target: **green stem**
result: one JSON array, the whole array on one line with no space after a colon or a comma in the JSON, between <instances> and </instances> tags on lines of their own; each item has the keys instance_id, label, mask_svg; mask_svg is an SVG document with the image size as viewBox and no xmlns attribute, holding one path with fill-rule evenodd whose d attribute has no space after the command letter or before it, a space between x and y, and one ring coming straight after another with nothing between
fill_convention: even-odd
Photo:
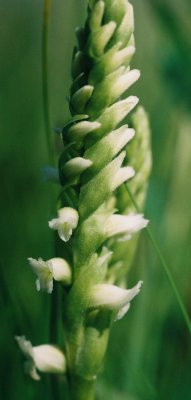
<instances>
[{"instance_id":1,"label":"green stem","mask_svg":"<svg viewBox=\"0 0 191 400\"><path fill-rule=\"evenodd\" d=\"M50 103L49 99L48 78L48 37L50 13L51 4L51 0L44 0L43 21L42 44L42 86L43 102L44 116L44 120L46 136L48 152L49 161L52 166L54 163L54 147L53 142L51 122L50 115Z\"/></svg>"},{"instance_id":2,"label":"green stem","mask_svg":"<svg viewBox=\"0 0 191 400\"><path fill-rule=\"evenodd\" d=\"M69 380L70 398L70 400L94 400L95 398L95 390L96 380L87 380L83 378L76 376L71 376Z\"/></svg>"},{"instance_id":3,"label":"green stem","mask_svg":"<svg viewBox=\"0 0 191 400\"><path fill-rule=\"evenodd\" d=\"M51 0L44 0L43 17L42 42L42 91L43 101L44 121L46 138L48 155L48 161L50 165L54 165L54 147L52 131L51 120L49 93L48 78L49 77L48 70L48 39L49 25L51 4ZM50 312L50 343L57 343L57 325L58 321L57 317L58 313L58 289L55 284L55 287L53 293L51 297ZM59 400L60 397L58 384L57 377L52 376L50 379L51 389L51 398L55 400ZM52 188L50 193L51 199L51 212L55 208L53 204L54 197L53 195L54 193Z\"/></svg>"},{"instance_id":4,"label":"green stem","mask_svg":"<svg viewBox=\"0 0 191 400\"><path fill-rule=\"evenodd\" d=\"M170 285L172 289L181 312L185 323L187 327L190 334L191 334L191 321L182 299L175 282L170 270L170 268L167 263L163 256L153 235L151 230L148 226L146 229L147 234L152 245L160 261L161 265L162 266L167 277ZM131 200L137 211L140 212L140 210L132 193L127 184L126 183L126 188L130 197Z\"/></svg>"}]
</instances>

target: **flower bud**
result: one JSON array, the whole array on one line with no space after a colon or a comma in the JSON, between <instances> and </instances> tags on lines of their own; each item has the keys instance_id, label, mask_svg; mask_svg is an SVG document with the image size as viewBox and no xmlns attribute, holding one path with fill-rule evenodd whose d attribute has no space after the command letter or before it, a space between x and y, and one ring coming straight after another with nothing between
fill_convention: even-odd
<instances>
[{"instance_id":1,"label":"flower bud","mask_svg":"<svg viewBox=\"0 0 191 400\"><path fill-rule=\"evenodd\" d=\"M106 76L105 79L100 82L96 85L93 93L87 105L86 110L87 114L91 116L97 115L98 113L102 112L105 108L109 106L117 100L132 84L138 80L140 76L140 72L137 70L133 70L129 71L122 65L120 68Z\"/></svg>"},{"instance_id":2,"label":"flower bud","mask_svg":"<svg viewBox=\"0 0 191 400\"><path fill-rule=\"evenodd\" d=\"M121 46L121 42L119 42L109 50L106 53L106 54L101 57L100 61L96 63L90 72L89 79L89 83L94 84L102 80L108 74L109 74L118 68L123 65L128 66L133 55L135 51L135 47L133 46L126 47L119 51L117 50L119 50Z\"/></svg>"},{"instance_id":3,"label":"flower bud","mask_svg":"<svg viewBox=\"0 0 191 400\"><path fill-rule=\"evenodd\" d=\"M93 162L90 160L81 157L78 157L74 158L65 163L65 164L62 169L62 174L68 178L74 178L81 174L84 171L91 166Z\"/></svg>"},{"instance_id":4,"label":"flower bud","mask_svg":"<svg viewBox=\"0 0 191 400\"><path fill-rule=\"evenodd\" d=\"M124 73L119 76L114 83L113 87L112 88L111 99L111 103L117 99L119 97L134 83L139 79L140 75L140 71L135 69L134 70L128 71L128 70Z\"/></svg>"},{"instance_id":5,"label":"flower bud","mask_svg":"<svg viewBox=\"0 0 191 400\"><path fill-rule=\"evenodd\" d=\"M82 218L85 218L96 210L112 193L117 187L128 179L133 176L134 172L131 167L120 168L124 159L126 153L122 152L121 154L112 161L104 168L93 178L87 183L83 186L81 190L80 197L79 210Z\"/></svg>"},{"instance_id":6,"label":"flower bud","mask_svg":"<svg viewBox=\"0 0 191 400\"><path fill-rule=\"evenodd\" d=\"M91 34L90 35L87 48L88 48L88 52L91 57L99 57L102 55L107 44L111 38L116 28L116 24L114 21L110 21L110 22L100 27L100 29L96 31Z\"/></svg>"},{"instance_id":7,"label":"flower bud","mask_svg":"<svg viewBox=\"0 0 191 400\"><path fill-rule=\"evenodd\" d=\"M79 216L78 217L78 212L74 209L70 207L64 207L58 211L58 218L52 219L49 223L49 227L54 230L58 230L58 234L61 239L65 242L67 242L70 238L74 229L77 227Z\"/></svg>"},{"instance_id":8,"label":"flower bud","mask_svg":"<svg viewBox=\"0 0 191 400\"><path fill-rule=\"evenodd\" d=\"M62 374L66 372L66 360L64 355L62 351L55 346L51 345L42 345L33 347L30 341L27 341L24 336L19 337L15 337L21 350L27 359L25 363L25 372L30 375L32 379L36 380L40 380L40 377L37 371L38 370L45 373L49 373Z\"/></svg>"},{"instance_id":9,"label":"flower bud","mask_svg":"<svg viewBox=\"0 0 191 400\"><path fill-rule=\"evenodd\" d=\"M90 299L89 305L90 309L104 309L113 311L117 311L128 305L129 303L140 291L143 282L141 280L138 284L131 289L123 289L114 285L108 284L101 284L95 285L91 288Z\"/></svg>"},{"instance_id":10,"label":"flower bud","mask_svg":"<svg viewBox=\"0 0 191 400\"><path fill-rule=\"evenodd\" d=\"M100 137L104 134L116 128L117 126L129 113L137 104L139 100L136 96L131 96L127 98L127 99L119 101L106 109L103 113L99 118L98 120L101 124L101 126L96 133L97 136Z\"/></svg>"},{"instance_id":11,"label":"flower bud","mask_svg":"<svg viewBox=\"0 0 191 400\"><path fill-rule=\"evenodd\" d=\"M91 31L95 31L99 29L102 22L103 16L104 15L105 3L101 0L97 1L92 9L91 13L89 17L89 26Z\"/></svg>"},{"instance_id":12,"label":"flower bud","mask_svg":"<svg viewBox=\"0 0 191 400\"><path fill-rule=\"evenodd\" d=\"M75 31L76 36L78 43L80 51L81 50L83 49L85 41L85 29L82 27L77 27Z\"/></svg>"},{"instance_id":13,"label":"flower bud","mask_svg":"<svg viewBox=\"0 0 191 400\"><path fill-rule=\"evenodd\" d=\"M110 133L104 137L94 145L89 148L85 153L84 156L92 161L93 163L91 170L91 175L96 173L108 164L126 145L133 137L135 132L133 129L128 129L128 125L125 125L120 128ZM90 173L88 170L87 174L89 178ZM106 149L103 153L102 149Z\"/></svg>"},{"instance_id":14,"label":"flower bud","mask_svg":"<svg viewBox=\"0 0 191 400\"><path fill-rule=\"evenodd\" d=\"M82 121L73 125L68 131L68 136L71 141L73 141L71 140L79 141L83 139L90 133L99 128L100 128L101 124L101 123L96 121L94 122L86 121Z\"/></svg>"},{"instance_id":15,"label":"flower bud","mask_svg":"<svg viewBox=\"0 0 191 400\"><path fill-rule=\"evenodd\" d=\"M133 33L134 29L134 16L133 9L132 5L128 2L126 2L126 11L124 16L120 24L116 30L114 35L112 39L113 43L120 41L122 42L122 47L126 46L128 43L132 33Z\"/></svg>"},{"instance_id":16,"label":"flower bud","mask_svg":"<svg viewBox=\"0 0 191 400\"><path fill-rule=\"evenodd\" d=\"M81 73L83 73L85 66L85 57L83 52L81 51L77 51L74 56L72 63L72 75L74 79L78 77Z\"/></svg>"},{"instance_id":17,"label":"flower bud","mask_svg":"<svg viewBox=\"0 0 191 400\"><path fill-rule=\"evenodd\" d=\"M83 113L85 106L88 101L92 95L94 88L95 87L88 85L86 85L81 88L72 96L71 101L71 107L74 112L79 114Z\"/></svg>"},{"instance_id":18,"label":"flower bud","mask_svg":"<svg viewBox=\"0 0 191 400\"><path fill-rule=\"evenodd\" d=\"M52 293L53 287L53 279L67 285L71 283L71 269L67 261L61 258L53 258L49 260L45 261L40 258L37 260L32 258L28 258L29 263L33 271L37 276L36 285L38 291L43 290L41 291L46 291L48 293Z\"/></svg>"}]
</instances>

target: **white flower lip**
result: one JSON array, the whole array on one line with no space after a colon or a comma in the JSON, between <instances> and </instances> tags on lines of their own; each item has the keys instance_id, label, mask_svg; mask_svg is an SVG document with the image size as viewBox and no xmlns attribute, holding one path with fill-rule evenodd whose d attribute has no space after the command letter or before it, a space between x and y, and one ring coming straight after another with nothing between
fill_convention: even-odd
<instances>
[{"instance_id":1,"label":"white flower lip","mask_svg":"<svg viewBox=\"0 0 191 400\"><path fill-rule=\"evenodd\" d=\"M114 285L108 284L98 284L93 286L91 290L90 297L90 308L106 309L109 310L118 311L124 308L140 291L143 282L139 281L137 285L136 285L131 289L123 289ZM127 311L127 306L125 310Z\"/></svg>"},{"instance_id":2,"label":"white flower lip","mask_svg":"<svg viewBox=\"0 0 191 400\"><path fill-rule=\"evenodd\" d=\"M82 139L90 133L95 130L99 128L100 128L101 124L99 122L95 121L95 122L86 121L82 121L75 124L69 129L68 133L71 138L72 139L76 140L80 140Z\"/></svg>"},{"instance_id":3,"label":"white flower lip","mask_svg":"<svg viewBox=\"0 0 191 400\"><path fill-rule=\"evenodd\" d=\"M144 218L143 214L139 214L121 215L115 214L108 218L108 219L105 225L105 232L107 237L111 237L115 235L125 235L125 236L127 240L131 238L131 235L146 227L147 226L149 222L148 220Z\"/></svg>"},{"instance_id":4,"label":"white flower lip","mask_svg":"<svg viewBox=\"0 0 191 400\"><path fill-rule=\"evenodd\" d=\"M30 341L26 340L25 336L16 336L15 338L22 352L26 358L25 365L25 372L30 375L31 378L37 381L41 379L37 371L38 370L42 372L49 373L54 373L61 374L65 373L66 369L66 361L65 357L63 353L60 349L55 346L47 344L33 347Z\"/></svg>"},{"instance_id":5,"label":"white flower lip","mask_svg":"<svg viewBox=\"0 0 191 400\"><path fill-rule=\"evenodd\" d=\"M53 286L53 272L51 266L41 258L37 259L31 258L32 257L28 258L29 263L33 271L37 276L36 285L37 291L41 291L39 290L45 291L50 294L51 292L52 294Z\"/></svg>"},{"instance_id":6,"label":"white flower lip","mask_svg":"<svg viewBox=\"0 0 191 400\"><path fill-rule=\"evenodd\" d=\"M92 161L81 157L76 157L67 162L66 163L64 166L62 171L65 176L68 177L76 177L92 165Z\"/></svg>"},{"instance_id":7,"label":"white flower lip","mask_svg":"<svg viewBox=\"0 0 191 400\"><path fill-rule=\"evenodd\" d=\"M66 285L70 284L71 282L71 269L67 261L61 258L53 258L47 261L45 261L40 258L37 260L32 258L28 258L29 263L32 268L33 272L37 275L36 286L38 291L43 290L41 291L45 291L50 294L53 290L53 279L57 281L59 281Z\"/></svg>"},{"instance_id":8,"label":"white flower lip","mask_svg":"<svg viewBox=\"0 0 191 400\"><path fill-rule=\"evenodd\" d=\"M54 230L58 230L58 234L61 239L65 242L67 242L70 238L74 229L77 227L79 216L78 217L78 212L74 209L70 207L64 207L58 211L58 218L52 219L49 223L49 227Z\"/></svg>"}]
</instances>

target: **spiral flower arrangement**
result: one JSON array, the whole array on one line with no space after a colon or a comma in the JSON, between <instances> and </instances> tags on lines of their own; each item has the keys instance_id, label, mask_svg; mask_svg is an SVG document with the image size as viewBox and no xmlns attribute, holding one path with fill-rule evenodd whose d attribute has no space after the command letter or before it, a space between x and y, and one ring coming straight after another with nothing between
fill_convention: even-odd
<instances>
[{"instance_id":1,"label":"spiral flower arrangement","mask_svg":"<svg viewBox=\"0 0 191 400\"><path fill-rule=\"evenodd\" d=\"M58 201L57 216L49 222L49 227L57 232L64 259L58 254L50 260L28 258L30 265L37 277L36 284L37 289L52 293L55 284L61 283L63 288L63 329L64 337L63 352L54 346L46 345L34 347L23 337L17 337L20 348L27 357L26 371L35 379L40 379L36 369L43 372L67 373L71 399L82 400L94 399L96 378L102 364L112 324L124 316L128 310L132 299L140 292L142 281L138 282L132 289L126 288L126 275L131 263L136 246L139 231L147 226L148 222L141 213L137 213L131 203L126 187L127 182L141 209L143 208L151 164L148 123L146 114L142 108L137 109L130 121L130 127L126 124L119 126L138 102L138 98L134 96L122 98L131 85L137 81L140 75L139 70L130 70L130 61L135 51L133 7L127 0L88 0L88 15L84 28L78 28L76 32L78 43L74 50L72 64L72 76L73 80L70 91L69 105L72 116L61 132L63 143L63 152L60 156L57 175L62 188Z\"/></svg>"}]
</instances>

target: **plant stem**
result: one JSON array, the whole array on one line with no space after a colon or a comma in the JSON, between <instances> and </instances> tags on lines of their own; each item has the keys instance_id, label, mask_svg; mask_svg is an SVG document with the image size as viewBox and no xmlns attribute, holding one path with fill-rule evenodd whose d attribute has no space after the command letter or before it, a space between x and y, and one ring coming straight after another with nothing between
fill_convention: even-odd
<instances>
[{"instance_id":1,"label":"plant stem","mask_svg":"<svg viewBox=\"0 0 191 400\"><path fill-rule=\"evenodd\" d=\"M94 400L95 398L95 390L96 380L89 380L82 378L81 377L72 375L69 380L70 400Z\"/></svg>"},{"instance_id":2,"label":"plant stem","mask_svg":"<svg viewBox=\"0 0 191 400\"><path fill-rule=\"evenodd\" d=\"M43 101L44 121L46 138L48 155L48 161L50 165L54 165L54 145L52 132L50 107L49 92L48 80L49 76L48 69L48 48L49 40L48 42L49 25L51 4L51 0L44 0L43 17L42 42L42 91ZM50 310L50 342L55 344L57 340L58 312L58 287L55 286L53 293L51 297ZM55 400L59 400L60 397L58 384L57 377L52 376L50 379L51 389L51 398ZM51 211L55 210L54 209L54 201L53 191L52 188L50 192L51 200ZM54 249L56 246L55 241L56 239L54 237Z\"/></svg>"},{"instance_id":3,"label":"plant stem","mask_svg":"<svg viewBox=\"0 0 191 400\"><path fill-rule=\"evenodd\" d=\"M44 116L44 120L46 136L48 152L48 156L50 164L53 165L54 163L54 147L53 142L51 122L50 115L50 103L49 99L48 78L48 40L49 22L50 16L51 0L44 0L43 20L42 43L42 86L43 102Z\"/></svg>"},{"instance_id":4,"label":"plant stem","mask_svg":"<svg viewBox=\"0 0 191 400\"><path fill-rule=\"evenodd\" d=\"M170 268L163 255L162 254L150 228L148 226L146 229L147 234L152 245L160 261L161 265L162 266L167 277L170 285L172 289L181 312L185 323L187 327L190 334L191 334L191 321L180 294L177 287L173 277L171 273ZM137 211L140 212L140 210L132 193L127 184L125 185L131 200Z\"/></svg>"}]
</instances>

